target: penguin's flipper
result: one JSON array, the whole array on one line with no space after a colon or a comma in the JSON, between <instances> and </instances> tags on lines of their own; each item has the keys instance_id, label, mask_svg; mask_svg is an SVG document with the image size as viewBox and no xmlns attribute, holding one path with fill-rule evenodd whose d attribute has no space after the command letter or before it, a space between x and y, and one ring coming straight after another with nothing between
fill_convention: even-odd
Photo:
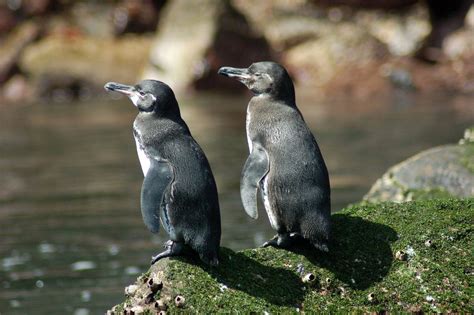
<instances>
[{"instance_id":1,"label":"penguin's flipper","mask_svg":"<svg viewBox=\"0 0 474 315\"><path fill-rule=\"evenodd\" d=\"M266 152L259 144L254 144L252 151L247 160L242 171L240 187L241 197L245 211L251 218L258 219L257 202L257 190L261 181L269 171L269 160Z\"/></svg>"},{"instance_id":2,"label":"penguin's flipper","mask_svg":"<svg viewBox=\"0 0 474 315\"><path fill-rule=\"evenodd\" d=\"M174 177L171 165L166 161L150 158L150 167L146 175L142 186L141 197L141 209L144 222L147 227L151 232L156 233L159 231L160 221L160 210L167 205L164 205L166 192L172 182ZM163 222L164 224L168 222Z\"/></svg>"}]
</instances>

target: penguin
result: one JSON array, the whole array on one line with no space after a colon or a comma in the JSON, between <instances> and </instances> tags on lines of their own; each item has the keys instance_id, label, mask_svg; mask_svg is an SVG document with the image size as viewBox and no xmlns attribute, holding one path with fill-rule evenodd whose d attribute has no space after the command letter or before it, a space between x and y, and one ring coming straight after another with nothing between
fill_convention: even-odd
<instances>
[{"instance_id":1,"label":"penguin","mask_svg":"<svg viewBox=\"0 0 474 315\"><path fill-rule=\"evenodd\" d=\"M283 248L289 248L302 238L308 241L317 249L327 252L330 233L330 216L331 212L329 176L324 160L317 143L296 105L294 88L291 78L282 66L274 62L257 62L246 68L223 67L218 70L219 74L236 79L242 83L254 94L247 107L246 130L249 153L241 174L240 190L243 206L247 214L254 219L258 218L257 201L257 191L259 191L272 228L278 232L272 239L264 243L263 247L271 246Z\"/></svg>"},{"instance_id":2,"label":"penguin","mask_svg":"<svg viewBox=\"0 0 474 315\"><path fill-rule=\"evenodd\" d=\"M211 266L217 266L221 232L219 203L215 180L206 156L192 136L188 127L181 117L178 103L171 88L163 82L154 80L144 80L133 86L110 82L103 87L107 90L119 92L126 95L139 110L133 124L133 131L139 159L144 176L141 192L141 211L145 225L153 233L158 233L161 222L170 239L165 245L166 250L152 257L151 265L165 257L183 255L190 248L199 255L200 259Z\"/></svg>"}]
</instances>

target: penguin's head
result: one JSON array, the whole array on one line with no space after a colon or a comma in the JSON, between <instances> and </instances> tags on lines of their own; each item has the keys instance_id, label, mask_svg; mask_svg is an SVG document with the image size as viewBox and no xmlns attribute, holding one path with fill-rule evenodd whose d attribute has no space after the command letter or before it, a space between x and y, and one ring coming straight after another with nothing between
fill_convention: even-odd
<instances>
[{"instance_id":1,"label":"penguin's head","mask_svg":"<svg viewBox=\"0 0 474 315\"><path fill-rule=\"evenodd\" d=\"M163 82L155 80L144 80L133 86L114 82L108 82L104 87L106 90L119 92L129 97L133 104L137 107L140 112L163 114L176 111L178 107L175 96L171 88Z\"/></svg>"},{"instance_id":2,"label":"penguin's head","mask_svg":"<svg viewBox=\"0 0 474 315\"><path fill-rule=\"evenodd\" d=\"M254 63L248 68L243 68L221 67L218 71L219 74L233 78L235 78L242 83L256 95L269 95L277 99L294 101L294 87L291 79L284 67L274 62L265 61Z\"/></svg>"}]
</instances>

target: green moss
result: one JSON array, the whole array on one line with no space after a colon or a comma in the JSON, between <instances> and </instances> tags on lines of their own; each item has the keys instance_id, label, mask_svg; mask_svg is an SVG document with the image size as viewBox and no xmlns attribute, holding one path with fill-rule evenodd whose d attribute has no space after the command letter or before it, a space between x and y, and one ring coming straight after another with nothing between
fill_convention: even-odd
<instances>
[{"instance_id":1,"label":"green moss","mask_svg":"<svg viewBox=\"0 0 474 315\"><path fill-rule=\"evenodd\" d=\"M461 158L461 163L468 169L473 173L474 173L474 144L472 143L466 143L464 146L464 152Z\"/></svg>"},{"instance_id":2,"label":"green moss","mask_svg":"<svg viewBox=\"0 0 474 315\"><path fill-rule=\"evenodd\" d=\"M118 314L120 314L124 313L125 307L126 302L119 304L114 307L114 311Z\"/></svg>"},{"instance_id":3,"label":"green moss","mask_svg":"<svg viewBox=\"0 0 474 315\"><path fill-rule=\"evenodd\" d=\"M321 253L303 245L291 251L268 248L250 249L239 252L221 248L219 268L210 268L201 264L197 259L177 258L162 261L171 300L179 293L186 298L185 312L213 313L218 312L295 313L297 309L311 313L360 311L365 312L379 311L470 312L474 301L472 273L474 260L473 253L474 199L445 199L419 201L399 204L391 203L355 205L333 215L333 240L329 253ZM312 286L303 283L300 278L311 271L317 279ZM409 253L409 259L405 261L395 260L395 253L400 250ZM169 305L170 314L177 310L175 305ZM369 301L368 294L373 294L373 300ZM425 244L429 239L431 246Z\"/></svg>"}]
</instances>

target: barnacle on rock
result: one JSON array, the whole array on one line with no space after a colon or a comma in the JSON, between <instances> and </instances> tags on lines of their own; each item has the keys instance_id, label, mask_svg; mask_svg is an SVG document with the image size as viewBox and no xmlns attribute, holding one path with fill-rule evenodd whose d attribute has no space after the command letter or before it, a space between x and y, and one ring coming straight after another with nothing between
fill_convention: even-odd
<instances>
[{"instance_id":1,"label":"barnacle on rock","mask_svg":"<svg viewBox=\"0 0 474 315\"><path fill-rule=\"evenodd\" d=\"M368 294L367 298L369 302L373 302L375 301L375 297L376 297L374 293L372 292Z\"/></svg>"},{"instance_id":2,"label":"barnacle on rock","mask_svg":"<svg viewBox=\"0 0 474 315\"><path fill-rule=\"evenodd\" d=\"M185 303L185 298L183 296L179 295L178 294L175 298L175 305L179 308L184 307Z\"/></svg>"},{"instance_id":3,"label":"barnacle on rock","mask_svg":"<svg viewBox=\"0 0 474 315\"><path fill-rule=\"evenodd\" d=\"M129 296L133 296L137 290L138 288L138 286L136 285L130 285L125 288L125 295Z\"/></svg>"},{"instance_id":4,"label":"barnacle on rock","mask_svg":"<svg viewBox=\"0 0 474 315\"><path fill-rule=\"evenodd\" d=\"M406 261L408 259L408 255L404 251L400 250L396 252L395 257L398 260L402 261Z\"/></svg>"},{"instance_id":5,"label":"barnacle on rock","mask_svg":"<svg viewBox=\"0 0 474 315\"><path fill-rule=\"evenodd\" d=\"M312 273L308 273L302 277L302 282L305 283L312 283L316 280L316 276Z\"/></svg>"}]
</instances>

